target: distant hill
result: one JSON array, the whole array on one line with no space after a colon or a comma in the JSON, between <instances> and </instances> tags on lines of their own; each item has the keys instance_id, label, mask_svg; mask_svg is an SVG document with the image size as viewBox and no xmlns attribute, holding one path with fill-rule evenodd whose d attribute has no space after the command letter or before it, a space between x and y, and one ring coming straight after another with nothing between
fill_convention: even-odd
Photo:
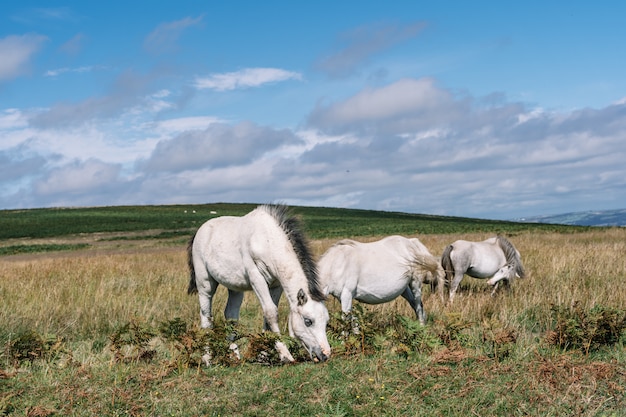
<instances>
[{"instance_id":1,"label":"distant hill","mask_svg":"<svg viewBox=\"0 0 626 417\"><path fill-rule=\"evenodd\" d=\"M626 226L626 209L619 209L617 210L592 211L575 212L555 215L537 216L516 219L513 221L531 223L544 223L570 225L587 226Z\"/></svg>"}]
</instances>

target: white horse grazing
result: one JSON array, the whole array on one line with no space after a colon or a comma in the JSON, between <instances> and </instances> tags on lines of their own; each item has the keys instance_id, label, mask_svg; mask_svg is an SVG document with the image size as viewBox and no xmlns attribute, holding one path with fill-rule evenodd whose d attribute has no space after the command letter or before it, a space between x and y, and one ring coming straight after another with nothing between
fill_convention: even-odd
<instances>
[{"instance_id":1,"label":"white horse grazing","mask_svg":"<svg viewBox=\"0 0 626 417\"><path fill-rule=\"evenodd\" d=\"M347 239L339 241L327 250L318 263L320 279L323 286L327 286L330 293L340 300L342 311L346 317L351 312L353 299L369 304L378 304L392 301L400 295L406 299L414 310L419 321L424 325L426 320L421 297L422 281L429 272L443 286L443 271L439 263L417 239L409 239L399 236L391 236L371 243L363 243Z\"/></svg>"},{"instance_id":2,"label":"white horse grazing","mask_svg":"<svg viewBox=\"0 0 626 417\"><path fill-rule=\"evenodd\" d=\"M297 218L290 216L285 205L263 205L242 217L223 216L209 220L200 227L188 247L188 261L191 274L188 293L199 292L201 328L213 327L212 299L220 283L228 289L228 299L224 314L227 320L238 320L244 292L252 289L260 301L265 321L264 328L280 334L278 322L278 304L283 290L290 306L289 325L289 335L300 340L311 356L315 355L318 360L325 361L330 357L330 346L327 339L326 330L329 314L324 304L325 294L320 288L315 263ZM280 341L275 344L282 361L295 361L286 346Z\"/></svg>"},{"instance_id":3,"label":"white horse grazing","mask_svg":"<svg viewBox=\"0 0 626 417\"><path fill-rule=\"evenodd\" d=\"M464 274L481 279L490 278L487 283L494 287L491 295L494 295L501 280L505 280L507 287L516 277L524 278L525 274L520 255L511 242L502 236L496 236L481 242L473 242L462 240L458 240L446 247L443 253L441 262L446 274L446 281L450 286L450 301L451 303Z\"/></svg>"}]
</instances>

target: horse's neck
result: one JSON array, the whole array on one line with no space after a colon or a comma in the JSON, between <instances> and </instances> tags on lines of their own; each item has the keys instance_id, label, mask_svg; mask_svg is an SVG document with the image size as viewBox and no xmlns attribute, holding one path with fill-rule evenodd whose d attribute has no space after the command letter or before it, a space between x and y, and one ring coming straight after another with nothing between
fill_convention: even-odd
<instances>
[{"instance_id":1,"label":"horse's neck","mask_svg":"<svg viewBox=\"0 0 626 417\"><path fill-rule=\"evenodd\" d=\"M302 267L289 239L280 226L276 224L275 220L265 212L251 212L259 216L254 218L252 222L243 228L249 232L251 257L264 261L268 273L279 282L291 307L297 303L297 293L302 287L308 295L308 283ZM267 242L273 242L272 247L267 246Z\"/></svg>"}]
</instances>

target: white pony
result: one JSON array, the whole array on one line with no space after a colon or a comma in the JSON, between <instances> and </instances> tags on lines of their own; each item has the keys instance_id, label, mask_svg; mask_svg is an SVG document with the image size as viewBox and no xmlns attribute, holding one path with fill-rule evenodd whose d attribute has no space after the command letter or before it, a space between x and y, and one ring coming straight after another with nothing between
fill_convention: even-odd
<instances>
[{"instance_id":1,"label":"white pony","mask_svg":"<svg viewBox=\"0 0 626 417\"><path fill-rule=\"evenodd\" d=\"M285 205L263 205L242 217L223 216L211 219L200 227L188 246L188 261L191 274L188 293L198 292L200 305L201 328L213 327L212 299L220 283L228 289L228 299L224 314L227 320L238 320L244 292L251 290L257 295L263 311L265 329L280 333L278 322L278 304L283 290L289 303L290 313L288 322L290 335L300 340L311 356L315 355L318 360L325 361L330 357L330 346L325 333L329 315L324 303L326 296L320 288L315 264L298 219L290 215ZM276 347L283 362L294 362L293 357L283 343L278 341Z\"/></svg>"},{"instance_id":2,"label":"white pony","mask_svg":"<svg viewBox=\"0 0 626 417\"><path fill-rule=\"evenodd\" d=\"M443 286L443 271L439 263L417 239L409 239L399 236L392 236L370 243L363 243L348 239L339 241L327 250L318 262L319 276L323 286L327 286L330 293L340 300L342 311L346 317L351 312L353 299L369 304L378 304L392 301L400 295L408 301L420 322L425 325L426 317L421 299L422 283L428 272Z\"/></svg>"},{"instance_id":3,"label":"white pony","mask_svg":"<svg viewBox=\"0 0 626 417\"><path fill-rule=\"evenodd\" d=\"M441 258L441 262L446 274L446 281L450 286L449 298L451 303L464 274L481 279L489 278L488 284L494 287L491 295L493 296L498 288L499 282L503 279L507 287L516 277L524 278L525 274L520 255L511 242L502 236L496 236L481 242L473 242L462 240L458 240L446 247Z\"/></svg>"}]
</instances>

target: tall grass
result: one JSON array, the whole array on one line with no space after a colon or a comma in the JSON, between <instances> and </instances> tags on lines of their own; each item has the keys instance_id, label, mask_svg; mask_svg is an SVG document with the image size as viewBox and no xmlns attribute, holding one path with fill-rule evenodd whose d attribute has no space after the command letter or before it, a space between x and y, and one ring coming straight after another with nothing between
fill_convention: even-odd
<instances>
[{"instance_id":1,"label":"tall grass","mask_svg":"<svg viewBox=\"0 0 626 417\"><path fill-rule=\"evenodd\" d=\"M184 246L153 248L94 256L38 256L0 261L0 347L27 331L64 340L71 359L65 364L45 362L16 374L6 356L0 350L0 413L50 415L54 413L81 415L150 415L374 415L465 415L475 413L518 415L616 415L624 403L622 386L626 381L625 354L622 342L589 358L570 353L565 356L545 343L546 332L554 326L553 305L567 306L576 303L586 310L598 305L626 310L626 293L622 290L626 275L626 228L611 228L564 234L549 232L518 232L509 236L521 254L529 277L515 281L510 289L492 297L485 281L465 277L453 305L445 305L425 288L425 308L429 317L427 327L437 334L457 338L459 350L450 345L442 350L406 356L398 355L394 349L370 356L342 355L341 340L331 340L336 355L326 364L300 363L292 367L264 368L246 365L231 369L218 367L198 369L173 368L171 362L114 364L112 354L105 348L114 330L134 319L156 329L162 322L178 318L190 324L199 322L197 297L186 296L188 277ZM484 240L491 233L419 234L420 240L437 256L455 239ZM251 292L245 296L241 317L242 332L259 332L263 322L258 301ZM382 320L397 314L412 318L414 314L402 298L391 303L363 308ZM336 240L327 238L312 241L315 256L319 256ZM226 302L226 291L219 289L214 307L215 316L220 316ZM327 302L331 314L339 312L339 303L332 299ZM281 326L286 331L286 304L281 304ZM31 398L23 393L36 392Z\"/></svg>"},{"instance_id":2,"label":"tall grass","mask_svg":"<svg viewBox=\"0 0 626 417\"><path fill-rule=\"evenodd\" d=\"M188 277L185 249L177 247L98 256L34 257L30 260L0 262L0 295L3 301L0 310L3 335L25 327L70 338L85 338L106 332L134 316L155 322L179 317L191 320L197 319L197 300L185 294ZM598 304L626 309L626 297L621 289L626 279L626 229L615 228L566 235L549 233L541 234L521 233L510 237L522 255L529 277L516 280L509 291L503 291L493 298L485 281L466 276L461 284L459 300L449 306L442 305L437 298L428 296L429 289L425 289L427 313L435 318L451 314L460 314L468 320L480 322L486 318L493 318L510 325L521 326L533 331L544 331L550 324L550 305L578 302L586 309ZM437 257L446 245L457 239L482 240L489 234L458 234L454 235L423 235L418 237ZM407 303L399 299L394 302L369 308L384 314L413 314ZM251 327L256 326L260 320L260 306L251 292L245 298L242 315L256 322ZM335 240L329 239L312 241L315 256L320 256ZM217 294L215 312L221 313L225 296ZM338 309L340 304L330 299L330 309Z\"/></svg>"}]
</instances>

